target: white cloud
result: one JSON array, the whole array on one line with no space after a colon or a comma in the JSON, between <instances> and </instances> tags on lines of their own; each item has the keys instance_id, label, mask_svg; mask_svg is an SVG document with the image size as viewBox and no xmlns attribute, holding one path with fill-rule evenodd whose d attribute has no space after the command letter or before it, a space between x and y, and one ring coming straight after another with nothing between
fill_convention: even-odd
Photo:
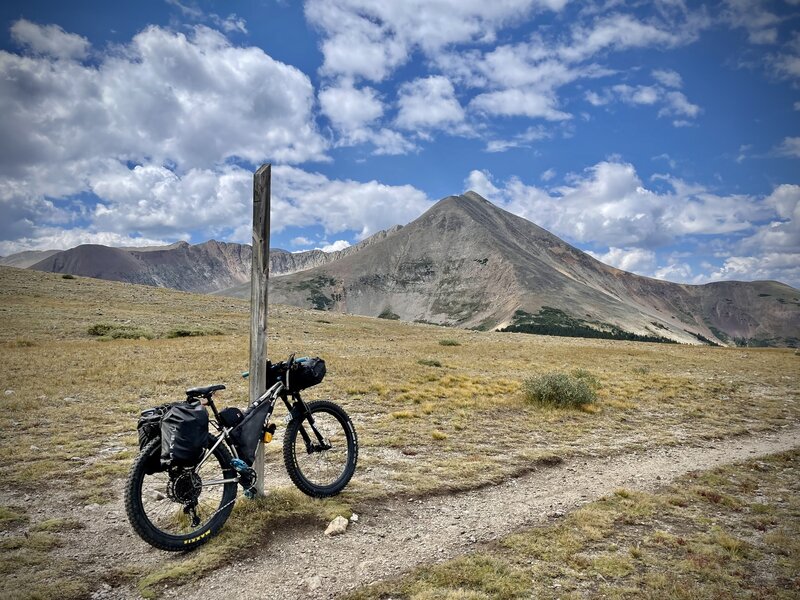
<instances>
[{"instance_id":1,"label":"white cloud","mask_svg":"<svg viewBox=\"0 0 800 600\"><path fill-rule=\"evenodd\" d=\"M733 256L725 260L724 264L718 269L698 279L698 281L740 280L775 280L789 283L796 287L800 281L800 253L767 253L759 256Z\"/></svg>"},{"instance_id":2,"label":"white cloud","mask_svg":"<svg viewBox=\"0 0 800 600\"><path fill-rule=\"evenodd\" d=\"M653 274L654 278L675 282L691 282L695 280L691 266L684 262L682 263L672 263L660 267L655 270Z\"/></svg>"},{"instance_id":3,"label":"white cloud","mask_svg":"<svg viewBox=\"0 0 800 600\"><path fill-rule=\"evenodd\" d=\"M776 42L778 37L777 27L782 19L765 8L766 1L761 0L725 0L723 4L724 8L722 16L732 27L746 29L749 42L755 44L772 44Z\"/></svg>"},{"instance_id":4,"label":"white cloud","mask_svg":"<svg viewBox=\"0 0 800 600\"><path fill-rule=\"evenodd\" d=\"M531 143L540 140L552 138L552 132L541 126L532 126L508 139L495 139L487 141L486 151L491 153L502 152L512 148L527 148L531 147Z\"/></svg>"},{"instance_id":5,"label":"white cloud","mask_svg":"<svg viewBox=\"0 0 800 600\"><path fill-rule=\"evenodd\" d=\"M202 22L211 23L226 33L232 33L236 32L245 34L248 33L245 20L233 13L224 18L214 13L206 13L194 3L190 4L184 4L177 0L166 0L167 4L174 6L179 9L183 16L195 22Z\"/></svg>"},{"instance_id":6,"label":"white cloud","mask_svg":"<svg viewBox=\"0 0 800 600\"><path fill-rule=\"evenodd\" d=\"M556 175L556 171L552 168L549 168L540 175L540 179L545 182L552 180Z\"/></svg>"},{"instance_id":7,"label":"white cloud","mask_svg":"<svg viewBox=\"0 0 800 600\"><path fill-rule=\"evenodd\" d=\"M574 27L571 36L571 43L561 46L557 51L558 56L569 62L583 61L601 52L650 47L654 46L665 48L681 46L696 40L700 29L707 24L701 14L693 15L677 27L670 23L658 24L643 22L631 15L621 14L614 14L598 18L589 27L581 25Z\"/></svg>"},{"instance_id":8,"label":"white cloud","mask_svg":"<svg viewBox=\"0 0 800 600\"><path fill-rule=\"evenodd\" d=\"M11 26L11 35L13 40L35 55L41 55L55 58L80 60L87 57L90 47L90 43L85 37L65 32L59 25L50 25L42 26L21 18Z\"/></svg>"},{"instance_id":9,"label":"white cloud","mask_svg":"<svg viewBox=\"0 0 800 600\"><path fill-rule=\"evenodd\" d=\"M320 250L327 253L343 250L351 246L349 242L345 240L338 240L330 244L323 246Z\"/></svg>"},{"instance_id":10,"label":"white cloud","mask_svg":"<svg viewBox=\"0 0 800 600\"><path fill-rule=\"evenodd\" d=\"M682 79L680 74L673 70L653 70L652 73L653 78L661 84L666 87L680 89L683 84Z\"/></svg>"},{"instance_id":11,"label":"white cloud","mask_svg":"<svg viewBox=\"0 0 800 600\"><path fill-rule=\"evenodd\" d=\"M656 86L639 86L633 87L626 84L612 86L611 90L616 93L620 100L629 104L634 104L651 105L656 103L660 98L662 90Z\"/></svg>"},{"instance_id":12,"label":"white cloud","mask_svg":"<svg viewBox=\"0 0 800 600\"><path fill-rule=\"evenodd\" d=\"M800 101L796 102L793 105L794 110L799 111L800 111Z\"/></svg>"},{"instance_id":13,"label":"white cloud","mask_svg":"<svg viewBox=\"0 0 800 600\"><path fill-rule=\"evenodd\" d=\"M0 53L0 111L3 115L0 154L12 158L2 163L7 167L40 167L45 161L66 164L79 160L103 160L112 157L124 160L174 163L180 168L204 167L236 156L254 163L269 160L292 162L324 158L325 143L315 129L312 111L314 97L310 79L299 70L276 61L257 48L234 47L220 32L198 26L190 36L151 26L135 36L131 43L104 56L95 67L74 62Z\"/></svg>"},{"instance_id":14,"label":"white cloud","mask_svg":"<svg viewBox=\"0 0 800 600\"><path fill-rule=\"evenodd\" d=\"M410 185L390 186L375 181L359 182L348 180L332 180L318 173L311 173L291 166L278 166L273 168L272 203L272 227L276 232L290 226L322 225L327 235L356 230L356 239L361 240L381 230L397 224L404 224L415 218L432 205L424 193Z\"/></svg>"},{"instance_id":15,"label":"white cloud","mask_svg":"<svg viewBox=\"0 0 800 600\"><path fill-rule=\"evenodd\" d=\"M519 20L535 10L559 11L566 4L566 0L551 0L540 2L529 0L506 0L502 2L486 2L475 0L407 0L403 2L367 2L363 0L309 0L305 5L305 14L310 23L321 30L324 38L321 47L324 58L322 69L323 75L361 77L375 81L383 80L395 69L406 62L415 51L420 51L430 57L449 45L468 42L484 43L493 41L499 28Z\"/></svg>"},{"instance_id":16,"label":"white cloud","mask_svg":"<svg viewBox=\"0 0 800 600\"><path fill-rule=\"evenodd\" d=\"M57 224L72 225L93 221L87 233L111 232L121 235L133 230L154 237L182 235L194 224L209 223L213 231L220 231L234 205L227 198L248 198L251 174L224 164L234 158L253 163L325 160L326 141L317 132L313 116L314 91L309 78L297 69L274 60L258 48L233 46L220 32L198 26L188 35L150 26L131 40L102 54L94 53L92 65L65 57L84 52L60 50L58 59L31 42L25 54L0 52L0 218L0 239L29 239L38 234L49 235L44 228ZM17 37L34 40L52 35L51 29L19 20L14 26ZM100 195L101 204L93 209L69 198L90 191ZM55 33L55 42L70 34Z\"/></svg>"},{"instance_id":17,"label":"white cloud","mask_svg":"<svg viewBox=\"0 0 800 600\"><path fill-rule=\"evenodd\" d=\"M631 164L606 160L569 179L571 184L548 190L525 184L517 178L511 178L501 187L497 186L487 171L472 171L467 179L466 185L505 208L571 240L618 248L653 248L676 242L688 236L704 236L754 231L756 223L767 219L776 212L772 206L748 196L717 196L701 186L689 185L679 179L662 177L672 188L671 192L660 193L647 189Z\"/></svg>"},{"instance_id":18,"label":"white cloud","mask_svg":"<svg viewBox=\"0 0 800 600\"><path fill-rule=\"evenodd\" d=\"M702 108L690 102L682 92L672 91L666 94L666 99L667 105L661 109L659 115L686 116L684 117L695 118L700 112Z\"/></svg>"},{"instance_id":19,"label":"white cloud","mask_svg":"<svg viewBox=\"0 0 800 600\"><path fill-rule=\"evenodd\" d=\"M355 88L351 80L346 80L333 87L326 87L319 92L319 98L322 111L331 121L337 129L346 133L358 130L382 116L384 109L383 104L375 90L369 87Z\"/></svg>"},{"instance_id":20,"label":"white cloud","mask_svg":"<svg viewBox=\"0 0 800 600\"><path fill-rule=\"evenodd\" d=\"M800 253L800 185L783 184L775 188L773 192L764 200L764 204L768 206L774 210L773 218L766 224L759 227L753 235L742 240L739 246L739 250L751 252Z\"/></svg>"},{"instance_id":21,"label":"white cloud","mask_svg":"<svg viewBox=\"0 0 800 600\"><path fill-rule=\"evenodd\" d=\"M625 271L643 274L650 274L655 266L656 260L656 255L653 251L640 248L619 248L611 246L607 252L602 254L593 252L587 252L602 262Z\"/></svg>"},{"instance_id":22,"label":"white cloud","mask_svg":"<svg viewBox=\"0 0 800 600\"><path fill-rule=\"evenodd\" d=\"M603 106L615 101L634 106L659 105L658 117L677 117L672 124L677 127L692 125L690 119L696 118L702 111L701 107L689 101L687 97L682 92L656 85L640 85L619 84L606 88L600 92L588 91L585 95L586 100L594 106ZM671 75L660 72L654 71L653 76L658 80L669 80Z\"/></svg>"},{"instance_id":23,"label":"white cloud","mask_svg":"<svg viewBox=\"0 0 800 600\"><path fill-rule=\"evenodd\" d=\"M570 119L571 115L557 109L557 100L554 95L533 89L525 89L513 88L484 93L477 96L470 102L470 108L493 115L506 116L523 116L533 118L542 118L553 121Z\"/></svg>"},{"instance_id":24,"label":"white cloud","mask_svg":"<svg viewBox=\"0 0 800 600\"><path fill-rule=\"evenodd\" d=\"M781 156L796 158L800 158L800 137L786 137L776 149L777 154Z\"/></svg>"},{"instance_id":25,"label":"white cloud","mask_svg":"<svg viewBox=\"0 0 800 600\"><path fill-rule=\"evenodd\" d=\"M420 78L400 86L398 94L399 111L396 122L402 128L412 130L434 128L442 128L460 123L465 119L464 111L455 95L453 84L445 76L433 76L425 78Z\"/></svg>"},{"instance_id":26,"label":"white cloud","mask_svg":"<svg viewBox=\"0 0 800 600\"><path fill-rule=\"evenodd\" d=\"M306 237L302 236L299 236L292 239L290 243L294 246L308 246L314 243L313 241Z\"/></svg>"}]
</instances>

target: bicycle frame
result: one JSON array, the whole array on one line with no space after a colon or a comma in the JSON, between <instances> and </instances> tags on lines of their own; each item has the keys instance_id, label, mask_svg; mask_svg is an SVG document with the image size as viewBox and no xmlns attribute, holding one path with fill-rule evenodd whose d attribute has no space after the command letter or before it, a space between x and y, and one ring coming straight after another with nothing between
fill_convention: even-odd
<instances>
[{"instance_id":1,"label":"bicycle frame","mask_svg":"<svg viewBox=\"0 0 800 600\"><path fill-rule=\"evenodd\" d=\"M299 431L305 443L308 453L325 450L331 447L314 425L313 417L309 412L306 404L302 399L299 392L289 392L284 383L280 380L271 387L251 404L252 408L266 401L270 402L263 422L268 423L279 398L283 401L290 415L290 420L297 418L307 418L312 430L317 438L318 444L314 444L303 426ZM208 449L200 462L194 469L197 473L221 443L225 442L235 458L240 458L235 444L231 443L230 434L233 428L222 426L219 414L211 396L201 398L201 403L210 408L217 422L220 433L213 445ZM237 472L236 477L202 482L204 487L240 481L241 477ZM293 402L289 401L290 394Z\"/></svg>"}]
</instances>

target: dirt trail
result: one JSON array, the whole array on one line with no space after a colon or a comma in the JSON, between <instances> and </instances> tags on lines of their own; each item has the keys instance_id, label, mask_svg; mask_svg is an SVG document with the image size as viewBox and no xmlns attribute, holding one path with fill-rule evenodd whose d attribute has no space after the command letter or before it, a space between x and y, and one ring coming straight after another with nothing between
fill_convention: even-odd
<instances>
[{"instance_id":1,"label":"dirt trail","mask_svg":"<svg viewBox=\"0 0 800 600\"><path fill-rule=\"evenodd\" d=\"M678 448L664 448L603 458L570 460L556 467L544 468L523 477L483 490L421 500L406 498L391 500L360 515L343 536L326 538L321 528L307 529L288 535L279 531L272 542L255 551L258 556L242 557L243 561L220 570L197 583L166 591L166 597L206 600L210 598L234 597L238 599L285 598L331 598L365 584L394 576L421 564L439 561L474 550L476 546L528 526L553 518L622 487L641 490L652 490L685 473L782 451L800 446L800 426L757 437L743 437Z\"/></svg>"}]
</instances>

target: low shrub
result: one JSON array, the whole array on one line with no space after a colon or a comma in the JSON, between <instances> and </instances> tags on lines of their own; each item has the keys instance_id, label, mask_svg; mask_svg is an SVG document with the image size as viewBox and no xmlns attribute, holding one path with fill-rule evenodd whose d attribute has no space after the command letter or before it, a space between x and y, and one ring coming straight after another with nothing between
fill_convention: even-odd
<instances>
[{"instance_id":1,"label":"low shrub","mask_svg":"<svg viewBox=\"0 0 800 600\"><path fill-rule=\"evenodd\" d=\"M128 325L108 323L98 323L90 326L86 331L90 335L99 337L103 339L137 339L141 338L152 339L154 336L152 332L141 328Z\"/></svg>"},{"instance_id":2,"label":"low shrub","mask_svg":"<svg viewBox=\"0 0 800 600\"><path fill-rule=\"evenodd\" d=\"M75 276L71 274L67 273L62 275L62 279L75 279Z\"/></svg>"},{"instance_id":3,"label":"low shrub","mask_svg":"<svg viewBox=\"0 0 800 600\"><path fill-rule=\"evenodd\" d=\"M522 388L528 402L536 404L564 408L577 408L594 402L597 396L595 391L599 385L595 377L585 371L579 370L571 374L560 372L552 372L537 376L530 377L524 381Z\"/></svg>"},{"instance_id":4,"label":"low shrub","mask_svg":"<svg viewBox=\"0 0 800 600\"><path fill-rule=\"evenodd\" d=\"M174 328L168 331L165 336L167 338L196 337L215 335L222 335L223 331L216 329L208 329L188 328L182 327L184 328Z\"/></svg>"},{"instance_id":5,"label":"low shrub","mask_svg":"<svg viewBox=\"0 0 800 600\"><path fill-rule=\"evenodd\" d=\"M450 339L443 339L439 341L439 345L444 346L459 346L462 344L456 340Z\"/></svg>"},{"instance_id":6,"label":"low shrub","mask_svg":"<svg viewBox=\"0 0 800 600\"><path fill-rule=\"evenodd\" d=\"M442 367L442 363L440 361L433 359L421 359L417 361L420 365L432 367Z\"/></svg>"}]
</instances>

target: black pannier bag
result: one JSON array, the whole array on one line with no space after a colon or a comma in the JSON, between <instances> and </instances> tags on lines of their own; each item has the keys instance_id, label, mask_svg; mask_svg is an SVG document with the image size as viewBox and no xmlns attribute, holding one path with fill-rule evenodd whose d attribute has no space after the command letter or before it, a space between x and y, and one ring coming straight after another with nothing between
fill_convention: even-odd
<instances>
[{"instance_id":1,"label":"black pannier bag","mask_svg":"<svg viewBox=\"0 0 800 600\"><path fill-rule=\"evenodd\" d=\"M205 408L198 401L189 403L179 403L172 406L161 419L161 462L163 466L192 466L198 463L202 457L207 444L209 419Z\"/></svg>"},{"instance_id":2,"label":"black pannier bag","mask_svg":"<svg viewBox=\"0 0 800 600\"><path fill-rule=\"evenodd\" d=\"M167 411L174 403L169 403L140 412L140 417L138 421L137 428L140 451L143 451L152 441L161 439L161 421L164 415ZM146 474L153 474L163 470L160 458L160 447L159 450L152 455L146 467Z\"/></svg>"},{"instance_id":3,"label":"black pannier bag","mask_svg":"<svg viewBox=\"0 0 800 600\"><path fill-rule=\"evenodd\" d=\"M296 359L292 367L287 373L287 387L293 392L302 390L318 384L322 381L326 373L325 361L320 358L312 358L305 357Z\"/></svg>"},{"instance_id":4,"label":"black pannier bag","mask_svg":"<svg viewBox=\"0 0 800 600\"><path fill-rule=\"evenodd\" d=\"M246 462L250 467L253 464L258 444L263 438L265 423L270 402L266 400L257 405L251 405L244 413L244 418L230 433L233 442L237 449L240 458Z\"/></svg>"}]
</instances>

